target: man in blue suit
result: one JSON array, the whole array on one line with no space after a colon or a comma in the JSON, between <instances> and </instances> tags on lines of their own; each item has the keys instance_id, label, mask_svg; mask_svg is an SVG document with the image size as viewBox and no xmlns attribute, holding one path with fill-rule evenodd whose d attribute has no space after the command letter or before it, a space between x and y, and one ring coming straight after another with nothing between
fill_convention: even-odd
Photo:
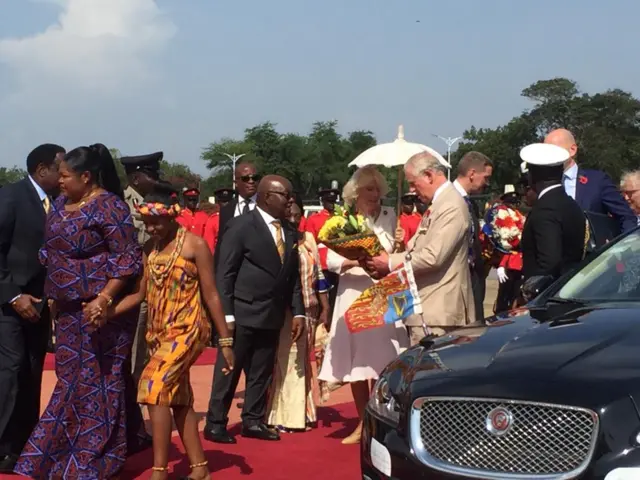
<instances>
[{"instance_id":1,"label":"man in blue suit","mask_svg":"<svg viewBox=\"0 0 640 480\"><path fill-rule=\"evenodd\" d=\"M576 201L583 211L611 215L619 224L621 234L636 227L638 223L635 215L610 177L604 172L597 170L584 169L578 166L576 159L578 148L572 133L565 129L557 129L550 132L546 137L544 142L565 148L571 156L564 164L563 185L566 193Z\"/></svg>"}]
</instances>

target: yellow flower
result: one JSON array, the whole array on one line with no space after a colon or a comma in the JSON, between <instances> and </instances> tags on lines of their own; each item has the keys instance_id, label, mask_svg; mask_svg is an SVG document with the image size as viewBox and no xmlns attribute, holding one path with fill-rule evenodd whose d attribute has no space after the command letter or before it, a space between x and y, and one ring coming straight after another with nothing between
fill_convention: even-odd
<instances>
[{"instance_id":1,"label":"yellow flower","mask_svg":"<svg viewBox=\"0 0 640 480\"><path fill-rule=\"evenodd\" d=\"M321 241L325 241L333 239L340 237L344 226L346 225L347 221L344 217L338 216L333 216L326 221L323 226L320 230L318 234L318 239Z\"/></svg>"}]
</instances>

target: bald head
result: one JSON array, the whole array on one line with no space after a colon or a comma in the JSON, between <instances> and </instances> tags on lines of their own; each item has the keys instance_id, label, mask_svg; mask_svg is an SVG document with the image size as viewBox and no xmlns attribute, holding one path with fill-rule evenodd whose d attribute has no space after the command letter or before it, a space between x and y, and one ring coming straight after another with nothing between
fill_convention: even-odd
<instances>
[{"instance_id":1,"label":"bald head","mask_svg":"<svg viewBox=\"0 0 640 480\"><path fill-rule=\"evenodd\" d=\"M565 170L569 168L575 164L575 159L578 149L575 139L572 133L565 129L557 129L550 132L545 138L544 143L548 144L552 144L563 148L569 152L570 158L564 163Z\"/></svg>"},{"instance_id":2,"label":"bald head","mask_svg":"<svg viewBox=\"0 0 640 480\"><path fill-rule=\"evenodd\" d=\"M277 191L287 191L290 193L292 189L291 183L284 177L276 175L268 175L263 177L259 185L258 190L258 195L264 195L275 189Z\"/></svg>"},{"instance_id":3,"label":"bald head","mask_svg":"<svg viewBox=\"0 0 640 480\"><path fill-rule=\"evenodd\" d=\"M285 220L287 213L288 206L293 202L292 189L292 185L286 178L276 175L266 175L261 181L258 187L257 204L260 208L276 219Z\"/></svg>"}]
</instances>

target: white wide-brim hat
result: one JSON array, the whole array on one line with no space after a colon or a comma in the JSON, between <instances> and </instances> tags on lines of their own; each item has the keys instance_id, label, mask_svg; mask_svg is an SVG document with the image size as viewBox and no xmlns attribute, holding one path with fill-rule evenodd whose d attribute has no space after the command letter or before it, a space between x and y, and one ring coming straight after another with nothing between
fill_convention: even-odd
<instances>
[{"instance_id":1,"label":"white wide-brim hat","mask_svg":"<svg viewBox=\"0 0 640 480\"><path fill-rule=\"evenodd\" d=\"M563 148L552 144L536 143L524 147L521 149L520 154L521 159L528 164L544 167L550 167L562 165L567 160L570 158L569 152Z\"/></svg>"}]
</instances>

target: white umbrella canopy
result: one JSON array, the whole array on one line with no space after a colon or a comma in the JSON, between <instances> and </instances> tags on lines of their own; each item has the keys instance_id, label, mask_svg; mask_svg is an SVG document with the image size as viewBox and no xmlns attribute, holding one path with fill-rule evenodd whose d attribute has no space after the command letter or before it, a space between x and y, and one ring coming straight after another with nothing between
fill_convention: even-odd
<instances>
[{"instance_id":1,"label":"white umbrella canopy","mask_svg":"<svg viewBox=\"0 0 640 480\"><path fill-rule=\"evenodd\" d=\"M398 129L398 134L396 139L392 142L377 145L368 149L348 164L351 166L362 167L368 165L375 165L387 167L393 167L402 166L414 155L423 152L428 152L437 159L441 164L447 168L452 168L443 156L435 150L428 146L416 143L408 142L404 139L404 129L401 124Z\"/></svg>"}]
</instances>

